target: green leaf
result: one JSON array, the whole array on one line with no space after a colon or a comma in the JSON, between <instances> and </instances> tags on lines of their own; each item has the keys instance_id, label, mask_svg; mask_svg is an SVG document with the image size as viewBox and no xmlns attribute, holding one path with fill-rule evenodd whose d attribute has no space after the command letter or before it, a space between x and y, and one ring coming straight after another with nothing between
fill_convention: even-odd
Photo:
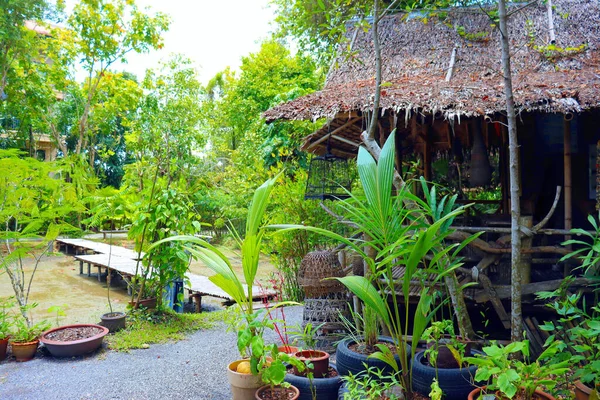
<instances>
[{"instance_id":1,"label":"green leaf","mask_svg":"<svg viewBox=\"0 0 600 400\"><path fill-rule=\"evenodd\" d=\"M390 324L390 316L388 313L386 304L380 294L370 281L364 277L360 276L349 276L341 278L335 278L343 284L354 294L358 297L368 306L372 308L388 327Z\"/></svg>"}]
</instances>

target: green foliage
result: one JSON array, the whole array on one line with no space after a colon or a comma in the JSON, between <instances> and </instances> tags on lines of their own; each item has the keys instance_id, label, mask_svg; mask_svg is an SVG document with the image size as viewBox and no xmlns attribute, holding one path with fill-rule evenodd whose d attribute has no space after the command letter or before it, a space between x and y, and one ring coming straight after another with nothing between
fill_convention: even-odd
<instances>
[{"instance_id":1,"label":"green foliage","mask_svg":"<svg viewBox=\"0 0 600 400\"><path fill-rule=\"evenodd\" d=\"M561 344L557 340L551 343L535 362L530 363L522 361L518 358L521 353L527 360L529 356L529 341L525 340L521 342L513 342L506 346L491 345L483 348L484 355L478 354L474 357L468 357L464 360L478 367L474 381L487 381L491 379L491 383L486 387L486 391L493 392L498 391L503 394L506 398L511 399L521 390L526 400L531 400L536 389L542 386L551 390L556 384L556 377L564 374L569 371L570 362L566 361L558 363L544 363L560 351Z\"/></svg>"},{"instance_id":2,"label":"green foliage","mask_svg":"<svg viewBox=\"0 0 600 400\"><path fill-rule=\"evenodd\" d=\"M0 339L6 339L10 334L12 330L13 320L12 316L10 315L9 311L14 305L14 301L12 297L0 299Z\"/></svg>"},{"instance_id":3,"label":"green foliage","mask_svg":"<svg viewBox=\"0 0 600 400\"><path fill-rule=\"evenodd\" d=\"M542 46L534 46L534 49L540 53L544 57L551 61L555 61L560 58L564 58L571 57L575 55L583 53L588 50L589 46L586 42L578 46L573 46L561 47L555 44L551 44Z\"/></svg>"},{"instance_id":4,"label":"green foliage","mask_svg":"<svg viewBox=\"0 0 600 400\"><path fill-rule=\"evenodd\" d=\"M41 260L52 249L52 242L60 232L74 232L79 230L67 222L84 208L77 196L79 180L74 175L69 183L59 177L57 164L41 162L31 158L19 158L20 152L13 150L0 150L0 225L4 229L0 233L0 237L5 243L5 251L0 253L0 270L6 273L10 279L17 303L21 308L23 318L30 324L30 317L25 311L36 270ZM24 263L27 258L34 259L34 270L26 273Z\"/></svg>"},{"instance_id":5,"label":"green foliage","mask_svg":"<svg viewBox=\"0 0 600 400\"><path fill-rule=\"evenodd\" d=\"M407 299L413 282L433 273L435 283L439 281L461 265L457 258L458 253L473 237L460 244L447 244L444 240L451 232L449 228L453 219L464 211L463 207L453 210L454 198L444 198L438 204L434 188L430 191L423 180L426 202L409 192L406 187L392 196L392 185L394 169L394 135L390 135L382 150L378 164L364 148L360 147L357 163L362 185L365 194L363 198L353 194L350 199L340 202L345 218L358 226L358 231L364 233L367 240L351 241L333 232L318 228L298 225L294 226L272 226L287 231L302 229L321 234L346 244L364 258L370 271L369 278L360 276L349 276L337 279L369 307L373 309L394 340L396 350L402 364L392 366L403 371L402 381L405 388L410 388L409 361L414 355L418 341L435 311L435 295L432 290L433 284L421 289L416 310L412 315L412 323L403 323L405 316L409 316L409 302L405 302L404 309L387 301L383 293L393 293L400 291ZM405 274L397 285L391 270L397 266L405 267ZM404 338L412 333L412 354L408 354ZM372 356L395 365L393 359L380 352ZM375 257L370 259L363 251L363 245L374 249ZM411 207L404 207L405 202L411 203ZM425 261L427 255L430 260Z\"/></svg>"},{"instance_id":6,"label":"green foliage","mask_svg":"<svg viewBox=\"0 0 600 400\"><path fill-rule=\"evenodd\" d=\"M26 318L22 316L28 314L31 309L37 307L38 303L34 303L20 307L22 315L14 319L13 329L10 340L15 343L25 343L33 341L39 338L40 334L50 328L50 323L46 321L42 321L35 324L31 323L31 318Z\"/></svg>"},{"instance_id":7,"label":"green foliage","mask_svg":"<svg viewBox=\"0 0 600 400\"><path fill-rule=\"evenodd\" d=\"M402 385L399 376L399 372L390 376L379 369L371 367L362 374L356 376L352 374L342 377L348 391L344 396L344 400L367 399L381 399L398 400L404 398L401 394L395 393L394 389Z\"/></svg>"},{"instance_id":8,"label":"green foliage","mask_svg":"<svg viewBox=\"0 0 600 400\"><path fill-rule=\"evenodd\" d=\"M157 247L171 243L187 243L186 250L216 273L208 279L224 291L240 306L242 311L241 322L238 331L238 349L246 351L241 355L250 357L251 369L253 374L258 374L258 365L265 349L262 334L265 328L272 328L272 322L264 316L260 316L261 312L253 312L253 286L255 282L265 229L262 225L270 195L277 180L281 173L262 184L255 192L248 210L245 234L243 238L234 230L233 234L241 250L242 256L242 268L247 290L243 290L242 279L236 274L227 258L216 248L204 240L193 236L174 236L154 243L147 251L151 251Z\"/></svg>"},{"instance_id":9,"label":"green foliage","mask_svg":"<svg viewBox=\"0 0 600 400\"><path fill-rule=\"evenodd\" d=\"M284 381L287 371L288 365L294 366L300 372L304 371L306 367L304 363L294 356L279 351L277 345L273 344L265 347L265 356L261 361L260 371L262 380L272 388L275 386L289 386L289 384Z\"/></svg>"},{"instance_id":10,"label":"green foliage","mask_svg":"<svg viewBox=\"0 0 600 400\"><path fill-rule=\"evenodd\" d=\"M186 335L192 332L199 330L210 329L222 320L223 312L197 313L186 313L180 314L176 313L171 310L165 310L153 312L139 309L141 310L132 310L127 314L127 328L106 337L107 342L110 349L118 351L127 351L134 349L146 348L150 344L177 341L185 339Z\"/></svg>"},{"instance_id":11,"label":"green foliage","mask_svg":"<svg viewBox=\"0 0 600 400\"><path fill-rule=\"evenodd\" d=\"M66 312L67 304L63 304L61 305L54 305L48 308L47 312L51 314L55 314L56 322L56 327L60 326L59 319L60 317L64 317L67 315Z\"/></svg>"},{"instance_id":12,"label":"green foliage","mask_svg":"<svg viewBox=\"0 0 600 400\"><path fill-rule=\"evenodd\" d=\"M546 341L547 345L558 338L562 340L558 352L554 354L550 362L556 364L563 362L571 362L575 367L573 377L592 387L598 397L600 393L600 308L596 306L587 307L585 300L580 293L571 294L566 291L574 278L570 277L565 280L559 289L552 292L538 292L537 297L543 300L553 300L547 304L560 316L556 322L549 321L544 323L540 328L551 333Z\"/></svg>"},{"instance_id":13,"label":"green foliage","mask_svg":"<svg viewBox=\"0 0 600 400\"><path fill-rule=\"evenodd\" d=\"M294 337L294 342L298 341L302 342L306 346L305 349L312 350L316 349L318 333L325 323L314 325L309 322L305 324L303 328L297 327L289 333Z\"/></svg>"},{"instance_id":14,"label":"green foliage","mask_svg":"<svg viewBox=\"0 0 600 400\"><path fill-rule=\"evenodd\" d=\"M591 233L583 229L577 228L571 230L571 234L579 236L582 235L589 241L585 241L577 239L571 239L561 243L564 246L571 245L575 245L579 246L575 250L564 256L560 260L561 262L571 258L576 257L581 261L581 266L577 267L582 269L585 276L589 278L597 278L600 274L598 269L600 266L600 226L594 215L588 215L588 220L594 231ZM598 217L600 220L600 212Z\"/></svg>"}]
</instances>

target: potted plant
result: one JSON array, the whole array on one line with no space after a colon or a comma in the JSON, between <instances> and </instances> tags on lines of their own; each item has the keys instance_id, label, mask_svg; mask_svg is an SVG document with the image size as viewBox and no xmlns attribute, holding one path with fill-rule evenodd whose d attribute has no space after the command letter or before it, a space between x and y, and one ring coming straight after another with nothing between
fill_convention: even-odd
<instances>
[{"instance_id":1,"label":"potted plant","mask_svg":"<svg viewBox=\"0 0 600 400\"><path fill-rule=\"evenodd\" d=\"M541 299L553 299L548 306L556 311L559 317L556 322L545 322L540 328L551 333L548 341L554 340L556 334L563 340L559 351L553 357L552 362L557 363L568 360L576 366L572 378L576 379L575 384L575 395L578 400L585 400L593 394L596 398L600 398L600 307L596 306L587 307L581 293L570 294L566 291L574 277L569 277L562 283L560 288L552 292L540 292L536 295Z\"/></svg>"},{"instance_id":2,"label":"potted plant","mask_svg":"<svg viewBox=\"0 0 600 400\"><path fill-rule=\"evenodd\" d=\"M8 342L10 338L10 334L12 326L12 318L7 310L14 305L10 298L6 299L0 300L0 361L6 359Z\"/></svg>"},{"instance_id":3,"label":"potted plant","mask_svg":"<svg viewBox=\"0 0 600 400\"><path fill-rule=\"evenodd\" d=\"M319 330L323 325L313 326L310 322L305 324L304 329L293 332L294 336L305 344L305 348L298 351L294 354L297 359L310 364L310 367L304 372L305 374L312 373L315 378L321 378L327 376L329 369L329 362L330 354L324 351L316 350L317 342L316 338ZM296 375L303 373L295 369L294 371Z\"/></svg>"},{"instance_id":4,"label":"potted plant","mask_svg":"<svg viewBox=\"0 0 600 400\"><path fill-rule=\"evenodd\" d=\"M138 283L138 281L134 276L131 280L130 284L132 287L132 292L138 295L133 300L129 302L129 306L133 308L142 306L147 309L156 309L157 304L158 283L156 277L148 276L143 283Z\"/></svg>"},{"instance_id":5,"label":"potted plant","mask_svg":"<svg viewBox=\"0 0 600 400\"><path fill-rule=\"evenodd\" d=\"M216 273L208 279L228 294L240 307L240 314L238 330L238 348L243 351L248 358L235 361L228 365L227 372L234 400L252 400L256 390L261 384L259 364L264 348L264 342L261 327L267 327L265 319L258 317L253 308L253 290L258 269L258 265L265 229L262 223L269 198L276 181L281 173L263 183L255 192L249 208L246 223L245 235L243 239L232 226L231 231L241 249L243 274L246 285L243 285L227 257L215 247L202 238L184 235L171 237L159 241L151 245L148 251L164 243L174 241L182 241L187 243L186 250L194 257L200 260L209 268ZM283 306L295 303L280 303L279 306Z\"/></svg>"},{"instance_id":6,"label":"potted plant","mask_svg":"<svg viewBox=\"0 0 600 400\"><path fill-rule=\"evenodd\" d=\"M445 240L452 231L450 227L455 217L464 212L465 207L454 208L455 197L443 198L438 204L434 187L430 192L424 179L422 185L427 197L427 203L409 192L409 184L393 192L395 152L395 136L392 132L387 140L376 162L364 147L360 147L357 160L358 169L365 196L350 194L350 198L339 202L341 208L345 210L345 218L356 226L365 236L362 240L347 239L341 235L324 229L300 225L276 225L271 227L280 231L305 230L318 233L343 243L352 249L363 258L369 271L368 277L352 276L336 278L364 303L376 312L377 316L392 338L394 351L385 345L377 344L378 351L370 356L387 363L396 371L402 371L398 378L410 399L412 390L410 363L422 334L439 305L435 304L436 284L441 284L446 278L455 280L454 272L460 265L458 254L476 235L469 238L460 243L448 244ZM389 302L387 293L397 294L409 300L412 283L421 279L430 281L421 287L415 312L408 301L402 303ZM398 267L404 268L404 273L400 279L394 278L394 270ZM407 344L408 336L413 336L411 345ZM371 256L364 252L369 247ZM413 319L407 321L405 315Z\"/></svg>"},{"instance_id":7,"label":"potted plant","mask_svg":"<svg viewBox=\"0 0 600 400\"><path fill-rule=\"evenodd\" d=\"M397 374L390 374L380 369L371 366L369 369L358 375L351 374L342 377L343 381L343 386L339 389L338 400L398 400L403 399L402 394L401 385L397 378Z\"/></svg>"},{"instance_id":8,"label":"potted plant","mask_svg":"<svg viewBox=\"0 0 600 400\"><path fill-rule=\"evenodd\" d=\"M388 336L383 336L379 335L379 320L375 311L367 305L363 305L361 314L351 310L352 321L340 314L340 319L344 325L346 330L349 334L337 343L336 356L336 365L339 373L343 376L352 375L356 376L368 370L383 372L377 376L384 376L394 374L393 368L387 363L379 359L369 356L379 351L377 344L393 346L393 339ZM397 364L401 364L399 357L396 353L394 356ZM378 377L372 377L374 380Z\"/></svg>"},{"instance_id":9,"label":"potted plant","mask_svg":"<svg viewBox=\"0 0 600 400\"><path fill-rule=\"evenodd\" d=\"M525 400L540 399L555 400L551 395L540 390L541 385L548 389L552 389L556 384L555 378L569 371L570 361L563 361L558 363L548 362L556 353L560 351L561 343L557 341L552 342L542 353L535 362L528 363L519 359L520 353L526 361L529 356L529 341L525 340L521 342L513 342L506 346L499 346L495 343L482 349L484 354L478 354L474 357L466 357L465 361L478 367L474 380L483 382L492 381L486 386L474 389L468 396L468 400L480 399L484 397L490 400L496 399L500 400L511 399L519 393L520 398Z\"/></svg>"},{"instance_id":10,"label":"potted plant","mask_svg":"<svg viewBox=\"0 0 600 400\"><path fill-rule=\"evenodd\" d=\"M262 358L260 367L262 380L266 385L262 386L256 390L255 396L256 400L297 400L300 394L299 389L285 381L287 365L292 365L302 372L307 367L304 363L296 358L286 353L279 351L276 345L272 344L264 352L265 356Z\"/></svg>"},{"instance_id":11,"label":"potted plant","mask_svg":"<svg viewBox=\"0 0 600 400\"><path fill-rule=\"evenodd\" d=\"M476 365L469 365L464 362L465 355L472 356L479 353L471 349L470 342L462 341L454 332L454 326L451 320L434 321L425 331L422 337L427 343L427 350L416 353L412 363L413 379L413 390L424 395L430 395L434 381L446 400L464 400L475 387L473 380L477 370Z\"/></svg>"},{"instance_id":12,"label":"potted plant","mask_svg":"<svg viewBox=\"0 0 600 400\"><path fill-rule=\"evenodd\" d=\"M31 319L26 319L22 317L17 317L15 320L15 328L10 340L13 355L14 355L17 362L29 361L35 356L39 343L39 337L42 332L48 329L50 324L46 321L42 321L36 324L32 324ZM33 303L24 307L26 309L21 312L26 314L29 310L36 307L38 303Z\"/></svg>"},{"instance_id":13,"label":"potted plant","mask_svg":"<svg viewBox=\"0 0 600 400\"><path fill-rule=\"evenodd\" d=\"M110 310L108 313L104 313L101 317L101 321L99 325L106 327L108 329L109 333L113 333L125 328L126 326L126 314L123 312L118 312L113 310L110 294L110 286L107 282L107 302ZM112 233L110 234L109 243L110 246L109 251L109 264L112 254L112 238L113 240Z\"/></svg>"}]
</instances>

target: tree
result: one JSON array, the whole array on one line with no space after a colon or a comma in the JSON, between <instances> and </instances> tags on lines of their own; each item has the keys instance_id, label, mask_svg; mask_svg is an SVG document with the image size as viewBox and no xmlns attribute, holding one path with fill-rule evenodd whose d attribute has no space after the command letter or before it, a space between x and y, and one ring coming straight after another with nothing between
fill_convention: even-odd
<instances>
[{"instance_id":1,"label":"tree","mask_svg":"<svg viewBox=\"0 0 600 400\"><path fill-rule=\"evenodd\" d=\"M139 11L133 0L81 0L67 20L67 30L56 30L60 37L61 53L68 55L71 60L80 60L80 66L88 75L81 88L82 96L75 109L74 122L68 126L67 135L73 136L73 153L79 155L94 145L94 132L92 126L91 116L95 114L101 98L98 94L102 83L109 75L109 68L117 61L125 62L127 54L133 51L139 53L163 47L161 34L169 28L169 18L161 12L151 16ZM59 125L62 105L59 99L55 98L46 98L46 103L40 106L42 118L63 154L67 155L69 151L64 134ZM58 87L72 87L72 80L66 78L51 82ZM56 65L71 72L74 64ZM90 159L92 165L94 160L93 155Z\"/></svg>"},{"instance_id":2,"label":"tree","mask_svg":"<svg viewBox=\"0 0 600 400\"><path fill-rule=\"evenodd\" d=\"M68 183L61 179L57 167L54 163L41 162L32 158L24 157L19 150L11 149L9 150L0 150L0 225L2 229L0 236L5 248L0 253L0 270L6 273L10 279L17 302L26 321L31 327L31 320L27 310L28 300L36 270L41 260L52 248L51 243L59 233L78 230L67 222L75 215L85 209L77 196L73 183ZM25 261L28 257L34 260L34 268L32 272L26 271ZM41 238L42 241L32 240Z\"/></svg>"},{"instance_id":3,"label":"tree","mask_svg":"<svg viewBox=\"0 0 600 400\"><path fill-rule=\"evenodd\" d=\"M501 36L503 80L505 92L507 120L508 124L510 175L511 221L511 340L520 342L523 338L522 327L523 323L521 309L521 243L520 220L520 188L518 139L517 135L515 106L512 85L512 77L510 55L510 46L506 0L498 0L498 6L499 28Z\"/></svg>"}]
</instances>

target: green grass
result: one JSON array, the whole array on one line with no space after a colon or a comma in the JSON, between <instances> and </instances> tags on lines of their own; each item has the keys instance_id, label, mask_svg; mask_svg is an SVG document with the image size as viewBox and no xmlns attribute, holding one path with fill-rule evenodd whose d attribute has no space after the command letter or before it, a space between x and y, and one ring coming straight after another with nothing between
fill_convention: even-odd
<instances>
[{"instance_id":1,"label":"green grass","mask_svg":"<svg viewBox=\"0 0 600 400\"><path fill-rule=\"evenodd\" d=\"M105 338L110 349L118 351L127 351L134 349L147 348L150 344L163 343L181 340L185 338L187 334L203 329L208 329L214 327L217 322L223 320L224 316L223 311L198 313L188 313L180 314L170 311L130 311L127 316L127 328Z\"/></svg>"}]
</instances>

